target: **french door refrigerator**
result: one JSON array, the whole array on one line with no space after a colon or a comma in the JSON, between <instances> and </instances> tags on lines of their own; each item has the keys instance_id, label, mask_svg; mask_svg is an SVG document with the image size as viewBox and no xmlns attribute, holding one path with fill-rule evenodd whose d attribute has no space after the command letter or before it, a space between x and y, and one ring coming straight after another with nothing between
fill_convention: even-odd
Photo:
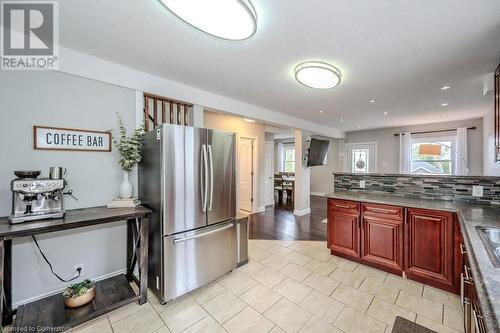
<instances>
[{"instance_id":1,"label":"french door refrigerator","mask_svg":"<svg viewBox=\"0 0 500 333\"><path fill-rule=\"evenodd\" d=\"M235 151L236 139L233 133L177 125L163 124L159 128L144 135L142 159L139 165L139 196L145 206L152 209L149 228L149 250L148 285L157 295L163 303L186 293L216 279L237 266L236 213L236 170Z\"/></svg>"}]
</instances>

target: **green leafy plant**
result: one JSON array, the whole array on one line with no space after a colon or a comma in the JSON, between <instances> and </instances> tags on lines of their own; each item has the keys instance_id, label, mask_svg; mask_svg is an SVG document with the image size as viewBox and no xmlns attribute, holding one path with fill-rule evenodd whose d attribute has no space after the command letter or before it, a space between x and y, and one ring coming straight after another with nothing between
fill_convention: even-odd
<instances>
[{"instance_id":1,"label":"green leafy plant","mask_svg":"<svg viewBox=\"0 0 500 333\"><path fill-rule=\"evenodd\" d=\"M75 298L85 294L86 293L95 286L94 282L88 279L87 279L83 281L82 282L73 284L66 288L63 293L63 296L67 298Z\"/></svg>"},{"instance_id":2,"label":"green leafy plant","mask_svg":"<svg viewBox=\"0 0 500 333\"><path fill-rule=\"evenodd\" d=\"M141 161L142 141L142 136L144 133L144 126L143 124L138 128L133 131L132 135L128 136L126 127L124 125L122 117L118 112L117 114L118 121L119 127L119 138L113 138L114 145L117 147L121 158L120 157L119 163L121 167L124 171L131 171L137 163Z\"/></svg>"}]
</instances>

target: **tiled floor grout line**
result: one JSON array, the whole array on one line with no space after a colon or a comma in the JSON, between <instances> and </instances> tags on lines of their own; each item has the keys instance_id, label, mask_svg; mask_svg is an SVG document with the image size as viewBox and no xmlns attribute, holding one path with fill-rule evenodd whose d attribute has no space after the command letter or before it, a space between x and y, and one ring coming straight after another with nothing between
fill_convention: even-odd
<instances>
[{"instance_id":1,"label":"tiled floor grout line","mask_svg":"<svg viewBox=\"0 0 500 333\"><path fill-rule=\"evenodd\" d=\"M264 285L252 277L263 270L259 269L251 275L240 271L236 269L227 274L240 273L256 283L241 292L237 295L222 285L219 281L215 281L222 289L223 291L204 300L204 304L212 300L226 291L234 297L238 299L245 304L245 307L220 324L204 306L194 298L192 294L188 295L208 314L201 319L185 328L184 331L192 327L201 321L209 317L225 330L225 327L223 326L243 311L249 307L269 321L274 325L269 329L272 330L276 327L282 329L279 325L264 314L283 298L296 305L306 312L310 316L305 322L300 325L301 330L315 314L304 308L301 304L314 291L331 298L343 305L342 310L337 313L332 321L325 321L329 324L342 331L341 329L334 324L345 310L349 308L353 310L358 311L364 315L383 324L386 329L391 326L383 321L369 314L368 311L373 304L375 299L387 302L386 300L378 297L377 295L363 291L359 289L370 276L370 272L363 268L373 269L369 267L361 264L357 264L352 271L347 270L348 273L364 274L363 278L356 288L345 283L332 279L331 275L342 267L337 267L334 263L329 261L336 259L335 256L327 261L321 260L303 253L290 249L292 252L284 256L270 254L280 258L285 258L295 252L296 253L309 257L311 260L303 264L299 264L288 260L289 262L278 270L261 263L260 261L252 258L251 260L263 266L286 276L285 278L271 288ZM243 300L241 296L253 288L259 285L269 289L276 293L279 297L277 301L261 313L255 308ZM333 294L342 284L371 296L371 299L365 311L362 312L332 297ZM290 279L297 283L307 286L310 290L298 303L292 301L275 290L276 288L287 279ZM320 291L302 283L313 274L330 279L338 283L329 295L324 294ZM441 321L437 322L427 316L415 313L414 321L416 321L418 316L422 317L431 322L452 329L444 324L445 308L445 304L435 301L432 299L423 297L426 286L423 284L419 294L412 294L415 296L440 305L441 307ZM290 276L282 272L290 263L311 271L302 281L297 280ZM336 266L335 269L327 275L320 274L304 266L313 260L315 260ZM402 307L396 304L401 296L402 289L386 284L389 275L387 273L383 279L379 280L381 284L398 290L394 303L388 303L404 310L414 313L413 311ZM149 300L149 304L160 318L165 327L169 328L161 315L164 311L160 312L161 306L157 308ZM113 333L115 331L109 315L106 315L108 323ZM288 248L293 245L301 243L294 242L285 247L279 243L270 246L280 246L284 248ZM137 314L138 310L120 319L121 320ZM308 253L316 250L320 250L320 247L313 247ZM259 248L259 250L269 253L265 249ZM450 307L450 309L455 310L455 307ZM259 260L265 260L267 257ZM309 246L308 243L303 245Z\"/></svg>"}]
</instances>

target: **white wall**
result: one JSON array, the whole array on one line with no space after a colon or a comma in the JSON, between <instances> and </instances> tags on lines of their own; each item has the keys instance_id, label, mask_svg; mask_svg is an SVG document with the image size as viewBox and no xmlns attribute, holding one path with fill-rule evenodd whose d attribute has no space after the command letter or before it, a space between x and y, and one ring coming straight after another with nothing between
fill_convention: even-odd
<instances>
[{"instance_id":1,"label":"white wall","mask_svg":"<svg viewBox=\"0 0 500 333\"><path fill-rule=\"evenodd\" d=\"M117 195L121 177L117 153L46 151L33 150L32 128L34 124L95 130L108 130L117 128L115 112L121 112L129 129L134 126L136 104L135 91L58 72L41 71L15 72L2 71L0 76L0 153L2 157L0 167L0 216L10 215L11 195L9 184L14 177L13 171L23 169L40 169L46 176L49 166L63 166L68 168L67 180L79 202L67 197L65 202L68 209L104 205ZM85 263L84 277L94 278L125 269L126 231L124 223L116 223L105 227L93 227L39 236L40 245L53 264L55 271L64 277L72 277L74 264ZM15 240L13 247L13 303L18 303L34 297L59 290L67 285L54 278L29 238ZM134 172L132 179L136 185L136 176Z\"/></svg>"},{"instance_id":2,"label":"white wall","mask_svg":"<svg viewBox=\"0 0 500 333\"><path fill-rule=\"evenodd\" d=\"M353 143L378 142L377 153L377 172L382 173L399 173L399 138L393 135L396 133L411 131L420 131L446 129L461 127L469 127L476 126L477 130L468 130L468 160L472 175L483 175L483 120L478 118L468 120L438 123L414 126L361 131L350 132L346 133L345 143Z\"/></svg>"},{"instance_id":3,"label":"white wall","mask_svg":"<svg viewBox=\"0 0 500 333\"><path fill-rule=\"evenodd\" d=\"M257 210L264 210L265 204L265 195L264 190L266 182L264 173L265 167L265 143L266 139L265 130L265 125L247 122L238 117L226 114L208 111L204 111L204 127L207 128L225 131L236 132L238 137L244 136L246 135L252 138L256 137L258 142L257 143L258 160L257 171L257 187L254 192L254 200L256 200L256 206Z\"/></svg>"},{"instance_id":4,"label":"white wall","mask_svg":"<svg viewBox=\"0 0 500 333\"><path fill-rule=\"evenodd\" d=\"M339 145L336 140L330 139L330 143L328 149L327 165L311 167L310 170L310 179L311 195L323 195L332 192L334 187L334 181L332 173L335 171L341 171L341 165L338 161L339 161L338 149ZM339 167L340 165L340 169L335 169Z\"/></svg>"},{"instance_id":5,"label":"white wall","mask_svg":"<svg viewBox=\"0 0 500 333\"><path fill-rule=\"evenodd\" d=\"M310 168L307 167L303 158L305 153L307 152L308 146L307 140L309 139L309 133L301 130L295 130L295 177L294 200L294 214L301 216L310 213Z\"/></svg>"},{"instance_id":6,"label":"white wall","mask_svg":"<svg viewBox=\"0 0 500 333\"><path fill-rule=\"evenodd\" d=\"M494 126L495 122L494 117L494 111L493 109L485 115L483 119L483 150L484 164L483 162L484 175L493 176L500 176L500 162L495 162L495 149Z\"/></svg>"}]
</instances>

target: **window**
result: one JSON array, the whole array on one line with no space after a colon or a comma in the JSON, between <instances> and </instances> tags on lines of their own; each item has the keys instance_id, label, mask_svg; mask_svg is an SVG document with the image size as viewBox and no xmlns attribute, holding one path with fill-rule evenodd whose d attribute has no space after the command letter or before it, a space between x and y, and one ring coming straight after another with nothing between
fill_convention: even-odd
<instances>
[{"instance_id":1,"label":"window","mask_svg":"<svg viewBox=\"0 0 500 333\"><path fill-rule=\"evenodd\" d=\"M411 174L445 174L449 175L454 173L454 155L449 147L455 147L455 139L453 138L443 139L420 139L412 140L411 147ZM430 149L436 151L424 153Z\"/></svg>"},{"instance_id":2,"label":"window","mask_svg":"<svg viewBox=\"0 0 500 333\"><path fill-rule=\"evenodd\" d=\"M351 152L352 159L351 163L352 169L351 171L354 173L368 173L369 169L369 149L363 149L352 149Z\"/></svg>"},{"instance_id":3,"label":"window","mask_svg":"<svg viewBox=\"0 0 500 333\"><path fill-rule=\"evenodd\" d=\"M294 146L289 146L284 148L284 158L283 160L284 162L284 172L295 172L295 150Z\"/></svg>"}]
</instances>

